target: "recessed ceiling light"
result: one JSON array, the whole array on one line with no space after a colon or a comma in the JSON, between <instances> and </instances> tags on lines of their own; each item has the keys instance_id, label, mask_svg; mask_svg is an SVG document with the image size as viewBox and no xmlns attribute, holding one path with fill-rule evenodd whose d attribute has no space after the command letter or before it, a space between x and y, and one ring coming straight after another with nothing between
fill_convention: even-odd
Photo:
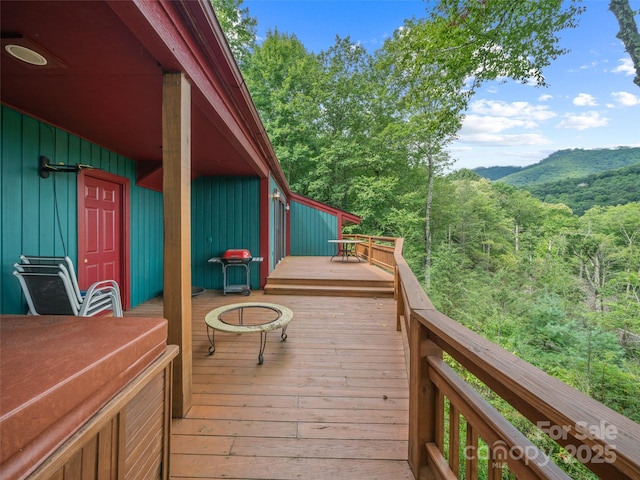
<instances>
[{"instance_id":1,"label":"recessed ceiling light","mask_svg":"<svg viewBox=\"0 0 640 480\"><path fill-rule=\"evenodd\" d=\"M6 44L5 49L9 54L18 59L29 64L39 66L43 66L47 65L48 61L44 56L35 51L23 46L14 44Z\"/></svg>"}]
</instances>

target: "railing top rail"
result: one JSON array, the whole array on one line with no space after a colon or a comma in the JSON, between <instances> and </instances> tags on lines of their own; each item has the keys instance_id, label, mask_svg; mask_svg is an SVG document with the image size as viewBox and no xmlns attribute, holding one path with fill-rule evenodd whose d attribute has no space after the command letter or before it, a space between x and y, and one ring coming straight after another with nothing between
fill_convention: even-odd
<instances>
[{"instance_id":1,"label":"railing top rail","mask_svg":"<svg viewBox=\"0 0 640 480\"><path fill-rule=\"evenodd\" d=\"M374 241L382 241L392 243L396 243L394 242L398 239L396 237L374 236L365 235L359 234L345 234L344 237L353 238L366 239L370 239Z\"/></svg>"},{"instance_id":2,"label":"railing top rail","mask_svg":"<svg viewBox=\"0 0 640 480\"><path fill-rule=\"evenodd\" d=\"M435 310L434 306L426 294L422 286L417 279L402 255L404 238L397 238L395 246L394 257L397 269L402 280L402 288L404 292L405 300L407 307L411 310Z\"/></svg>"}]
</instances>

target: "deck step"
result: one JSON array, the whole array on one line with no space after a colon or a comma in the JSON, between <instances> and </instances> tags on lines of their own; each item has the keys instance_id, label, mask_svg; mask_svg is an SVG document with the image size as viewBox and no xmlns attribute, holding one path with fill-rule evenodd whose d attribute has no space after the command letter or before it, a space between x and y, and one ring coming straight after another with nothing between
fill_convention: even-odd
<instances>
[{"instance_id":1,"label":"deck step","mask_svg":"<svg viewBox=\"0 0 640 480\"><path fill-rule=\"evenodd\" d=\"M306 286L310 287L315 286L333 286L343 288L360 287L389 288L393 289L394 285L393 278L387 281L359 279L324 279L302 278L277 278L269 277L267 282L269 286Z\"/></svg>"},{"instance_id":2,"label":"deck step","mask_svg":"<svg viewBox=\"0 0 640 480\"><path fill-rule=\"evenodd\" d=\"M364 262L332 262L329 257L306 257L288 256L279 263L267 278L264 288L265 294L348 297L393 298L394 294L394 276L390 273Z\"/></svg>"},{"instance_id":3,"label":"deck step","mask_svg":"<svg viewBox=\"0 0 640 480\"><path fill-rule=\"evenodd\" d=\"M270 282L265 285L264 290L264 294L283 295L293 295L326 296L357 297L384 298L393 298L394 294L393 286L390 287L386 286L379 287L371 286L354 286L318 284L312 285L290 284L273 284Z\"/></svg>"}]
</instances>

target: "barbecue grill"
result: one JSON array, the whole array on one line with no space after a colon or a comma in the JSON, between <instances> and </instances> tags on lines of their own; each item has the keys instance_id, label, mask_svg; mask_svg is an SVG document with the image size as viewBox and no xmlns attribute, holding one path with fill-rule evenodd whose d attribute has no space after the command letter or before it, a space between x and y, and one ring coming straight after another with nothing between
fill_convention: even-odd
<instances>
[{"instance_id":1,"label":"barbecue grill","mask_svg":"<svg viewBox=\"0 0 640 480\"><path fill-rule=\"evenodd\" d=\"M264 261L262 257L252 257L250 251L246 249L229 249L224 252L221 257L213 257L208 260L209 263L220 263L223 276L223 295L229 292L241 293L246 296L250 295L251 290L250 283L250 276L251 264ZM246 273L246 284L229 284L230 279L228 274L227 269L232 267L240 267L245 269Z\"/></svg>"}]
</instances>

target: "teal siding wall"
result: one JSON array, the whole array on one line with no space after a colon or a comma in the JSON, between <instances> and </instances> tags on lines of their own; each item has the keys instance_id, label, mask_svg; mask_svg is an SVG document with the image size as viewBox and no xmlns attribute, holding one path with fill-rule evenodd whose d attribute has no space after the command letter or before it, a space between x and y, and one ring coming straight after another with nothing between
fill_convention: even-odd
<instances>
[{"instance_id":1,"label":"teal siding wall","mask_svg":"<svg viewBox=\"0 0 640 480\"><path fill-rule=\"evenodd\" d=\"M299 203L294 201L290 203L291 213L291 236L290 240L291 244L291 249L290 254L293 256L329 256L335 254L335 246L328 243L328 240L338 238L338 224L336 216Z\"/></svg>"},{"instance_id":2,"label":"teal siding wall","mask_svg":"<svg viewBox=\"0 0 640 480\"><path fill-rule=\"evenodd\" d=\"M130 249L131 253L131 267L130 271L132 288L131 297L131 307L135 306L159 295L163 289L163 260L164 245L163 202L162 193L136 186L132 182L131 209L130 219L131 229Z\"/></svg>"},{"instance_id":3,"label":"teal siding wall","mask_svg":"<svg viewBox=\"0 0 640 480\"><path fill-rule=\"evenodd\" d=\"M0 112L1 149L0 154L0 313L24 313L26 309L18 282L12 274L12 266L22 253L38 255L69 255L77 265L77 176L71 173L52 174L47 180L38 176L38 157L45 154L53 163L88 164L129 179L131 208L130 216L131 248L130 257L131 293L131 305L134 306L159 294L162 290L162 264L163 238L161 193L135 186L135 162L52 126L2 106Z\"/></svg>"},{"instance_id":4,"label":"teal siding wall","mask_svg":"<svg viewBox=\"0 0 640 480\"><path fill-rule=\"evenodd\" d=\"M235 248L248 248L253 256L260 256L260 216L259 205L260 181L258 177L201 177L192 182L192 272L193 284L208 289L223 289L221 265L208 263L208 258L221 256L225 250ZM245 269L236 267L228 270L230 277L229 284L246 284ZM255 289L259 288L259 264L253 264L251 270L251 287Z\"/></svg>"}]
</instances>

